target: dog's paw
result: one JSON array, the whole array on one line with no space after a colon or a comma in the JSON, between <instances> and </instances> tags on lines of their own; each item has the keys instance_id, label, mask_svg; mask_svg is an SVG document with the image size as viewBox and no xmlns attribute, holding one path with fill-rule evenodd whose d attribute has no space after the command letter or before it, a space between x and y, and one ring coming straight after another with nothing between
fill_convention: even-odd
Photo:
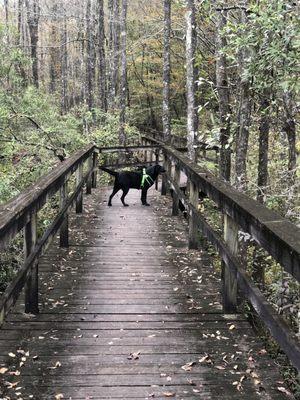
<instances>
[{"instance_id":1,"label":"dog's paw","mask_svg":"<svg viewBox=\"0 0 300 400\"><path fill-rule=\"evenodd\" d=\"M148 203L144 203L141 205L146 206L150 206L150 204Z\"/></svg>"},{"instance_id":2,"label":"dog's paw","mask_svg":"<svg viewBox=\"0 0 300 400\"><path fill-rule=\"evenodd\" d=\"M113 204L108 204L109 207L113 206L111 205Z\"/></svg>"},{"instance_id":3,"label":"dog's paw","mask_svg":"<svg viewBox=\"0 0 300 400\"><path fill-rule=\"evenodd\" d=\"M124 207L129 207L129 205L127 204L123 204Z\"/></svg>"}]
</instances>

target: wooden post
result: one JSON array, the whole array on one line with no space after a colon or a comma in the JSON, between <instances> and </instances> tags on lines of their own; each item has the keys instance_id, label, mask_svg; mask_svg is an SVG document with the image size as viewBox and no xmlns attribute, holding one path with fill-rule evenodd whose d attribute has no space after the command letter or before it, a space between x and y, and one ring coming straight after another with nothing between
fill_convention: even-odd
<instances>
[{"instance_id":1,"label":"wooden post","mask_svg":"<svg viewBox=\"0 0 300 400\"><path fill-rule=\"evenodd\" d=\"M95 151L93 154L93 165L92 182L92 188L96 188L97 186L97 176L98 160L98 155Z\"/></svg>"},{"instance_id":2,"label":"wooden post","mask_svg":"<svg viewBox=\"0 0 300 400\"><path fill-rule=\"evenodd\" d=\"M167 193L167 178L168 170L167 159L165 154L163 151L163 165L166 171L166 172L162 174L161 194L162 195L166 195Z\"/></svg>"},{"instance_id":3,"label":"wooden post","mask_svg":"<svg viewBox=\"0 0 300 400\"><path fill-rule=\"evenodd\" d=\"M152 149L149 149L147 152L147 158L146 162L147 160L147 165L151 164L152 160Z\"/></svg>"},{"instance_id":4,"label":"wooden post","mask_svg":"<svg viewBox=\"0 0 300 400\"><path fill-rule=\"evenodd\" d=\"M174 188L173 194L172 216L177 216L179 213L179 199L175 189ZM173 179L176 184L180 187L180 168L178 164L176 163L175 162L175 166Z\"/></svg>"},{"instance_id":5,"label":"wooden post","mask_svg":"<svg viewBox=\"0 0 300 400\"><path fill-rule=\"evenodd\" d=\"M140 150L141 162L144 162L145 154L144 155L144 150ZM141 146L144 146L145 144L145 140L143 137L141 140Z\"/></svg>"},{"instance_id":6,"label":"wooden post","mask_svg":"<svg viewBox=\"0 0 300 400\"><path fill-rule=\"evenodd\" d=\"M86 187L86 193L87 195L91 194L92 190L92 174L90 174L87 180ZM93 156L90 156L88 159L88 171L91 171L93 167Z\"/></svg>"},{"instance_id":7,"label":"wooden post","mask_svg":"<svg viewBox=\"0 0 300 400\"><path fill-rule=\"evenodd\" d=\"M147 157L148 151L146 150L144 150L144 162L147 163L148 157L147 159L148 155ZM146 146L147 145L147 141L145 139L144 145Z\"/></svg>"},{"instance_id":8,"label":"wooden post","mask_svg":"<svg viewBox=\"0 0 300 400\"><path fill-rule=\"evenodd\" d=\"M155 163L156 165L159 164L159 151L161 151L157 148L155 151ZM159 179L158 176L155 182L155 189L158 190L158 181Z\"/></svg>"},{"instance_id":9,"label":"wooden post","mask_svg":"<svg viewBox=\"0 0 300 400\"><path fill-rule=\"evenodd\" d=\"M227 265L222 261L222 285L223 305L223 309L224 313L236 313L237 301L237 278L236 273L232 273ZM234 255L238 255L238 235L239 227L232 218L225 214L224 215L224 238L230 250Z\"/></svg>"},{"instance_id":10,"label":"wooden post","mask_svg":"<svg viewBox=\"0 0 300 400\"><path fill-rule=\"evenodd\" d=\"M62 223L60 229L60 247L68 247L69 245L69 229L68 212L66 212ZM60 190L60 208L61 210L64 206L67 200L68 196L68 184L66 181L62 186Z\"/></svg>"},{"instance_id":11,"label":"wooden post","mask_svg":"<svg viewBox=\"0 0 300 400\"><path fill-rule=\"evenodd\" d=\"M39 310L38 305L38 262L36 261L32 266L25 285L25 313L38 314ZM24 254L26 260L30 254L31 254L35 247L37 239L37 215L35 212L31 217L30 221L25 225L24 230Z\"/></svg>"},{"instance_id":12,"label":"wooden post","mask_svg":"<svg viewBox=\"0 0 300 400\"><path fill-rule=\"evenodd\" d=\"M156 156L155 149L154 147L151 151L151 161L154 165L156 162Z\"/></svg>"},{"instance_id":13,"label":"wooden post","mask_svg":"<svg viewBox=\"0 0 300 400\"><path fill-rule=\"evenodd\" d=\"M76 213L82 213L83 209L83 190L81 189L77 197L76 202ZM76 186L77 186L81 183L83 176L83 165L84 164L80 163L76 171Z\"/></svg>"},{"instance_id":14,"label":"wooden post","mask_svg":"<svg viewBox=\"0 0 300 400\"><path fill-rule=\"evenodd\" d=\"M189 249L197 249L199 246L198 233L198 229L194 219L193 216L192 212L190 212L189 221ZM189 180L189 201L195 208L197 211L199 200L199 189L197 185L193 182Z\"/></svg>"}]
</instances>

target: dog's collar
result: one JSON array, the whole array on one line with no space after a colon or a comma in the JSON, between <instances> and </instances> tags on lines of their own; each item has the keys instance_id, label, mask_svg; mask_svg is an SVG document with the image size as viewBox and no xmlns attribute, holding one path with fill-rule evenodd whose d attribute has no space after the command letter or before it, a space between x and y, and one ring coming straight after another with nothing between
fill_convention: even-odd
<instances>
[{"instance_id":1,"label":"dog's collar","mask_svg":"<svg viewBox=\"0 0 300 400\"><path fill-rule=\"evenodd\" d=\"M146 173L146 169L144 168L143 167L143 172L141 184L141 188L143 188L146 182L147 183L150 185L152 185L154 182L151 176Z\"/></svg>"}]
</instances>

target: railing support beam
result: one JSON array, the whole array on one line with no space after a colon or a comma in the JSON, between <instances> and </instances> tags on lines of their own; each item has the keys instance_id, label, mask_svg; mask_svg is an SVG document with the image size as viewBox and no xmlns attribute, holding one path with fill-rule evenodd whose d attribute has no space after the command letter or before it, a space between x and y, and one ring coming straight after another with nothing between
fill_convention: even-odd
<instances>
[{"instance_id":1,"label":"railing support beam","mask_svg":"<svg viewBox=\"0 0 300 400\"><path fill-rule=\"evenodd\" d=\"M173 197L172 210L172 214L173 216L177 216L179 213L179 198L177 194L176 190L173 190ZM178 164L176 162L174 170L174 174L173 178L175 183L180 187L180 168Z\"/></svg>"},{"instance_id":2,"label":"railing support beam","mask_svg":"<svg viewBox=\"0 0 300 400\"><path fill-rule=\"evenodd\" d=\"M193 217L193 213L194 212L190 211L189 220L189 249L197 249L199 246L198 230L197 225L194 218ZM198 209L199 197L199 190L198 185L191 181L189 181L189 202L193 205L196 210Z\"/></svg>"},{"instance_id":3,"label":"railing support beam","mask_svg":"<svg viewBox=\"0 0 300 400\"><path fill-rule=\"evenodd\" d=\"M98 159L98 155L95 151L93 154L93 165L92 182L92 187L93 189L97 188L97 175Z\"/></svg>"},{"instance_id":4,"label":"railing support beam","mask_svg":"<svg viewBox=\"0 0 300 400\"><path fill-rule=\"evenodd\" d=\"M39 310L38 305L38 263L36 260L33 264L29 272L25 287L25 313L38 314ZM25 225L24 230L24 256L26 260L28 257L34 249L37 241L37 215L35 212L31 217L30 221Z\"/></svg>"},{"instance_id":5,"label":"railing support beam","mask_svg":"<svg viewBox=\"0 0 300 400\"><path fill-rule=\"evenodd\" d=\"M222 260L222 284L223 306L223 311L226 313L236 313L237 305L237 274L232 272L228 266ZM233 219L226 214L224 214L224 238L232 254L236 256L238 255L238 234L239 228Z\"/></svg>"},{"instance_id":6,"label":"railing support beam","mask_svg":"<svg viewBox=\"0 0 300 400\"><path fill-rule=\"evenodd\" d=\"M89 195L92 193L92 172L87 179L86 188L86 194ZM93 165L93 156L90 156L87 163L88 165L88 171L92 171Z\"/></svg>"},{"instance_id":7,"label":"railing support beam","mask_svg":"<svg viewBox=\"0 0 300 400\"><path fill-rule=\"evenodd\" d=\"M76 200L76 213L80 214L83 210L83 190L81 189ZM83 165L84 164L80 163L76 171L76 186L77 186L81 183L83 176Z\"/></svg>"},{"instance_id":8,"label":"railing support beam","mask_svg":"<svg viewBox=\"0 0 300 400\"><path fill-rule=\"evenodd\" d=\"M68 247L69 245L69 222L68 213L66 213L60 228L60 247ZM64 206L67 200L68 196L68 185L66 181L62 186L60 190L60 208L61 210Z\"/></svg>"},{"instance_id":9,"label":"railing support beam","mask_svg":"<svg viewBox=\"0 0 300 400\"><path fill-rule=\"evenodd\" d=\"M167 177L169 173L169 163L168 159L163 151L163 165L166 171L166 172L162 174L161 194L162 195L167 195L168 190L168 186Z\"/></svg>"}]
</instances>

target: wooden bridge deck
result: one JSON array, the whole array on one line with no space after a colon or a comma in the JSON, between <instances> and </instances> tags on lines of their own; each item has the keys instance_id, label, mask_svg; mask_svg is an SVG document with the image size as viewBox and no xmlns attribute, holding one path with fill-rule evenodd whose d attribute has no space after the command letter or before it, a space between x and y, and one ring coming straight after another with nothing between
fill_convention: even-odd
<instances>
[{"instance_id":1,"label":"wooden bridge deck","mask_svg":"<svg viewBox=\"0 0 300 400\"><path fill-rule=\"evenodd\" d=\"M286 397L276 389L283 386L276 365L268 356L243 315L222 315L220 303L220 278L212 268L210 257L203 251L187 251L186 224L180 217L171 217L169 200L153 191L150 196L152 207L141 207L138 192L132 190L128 196L129 207L124 209L116 196L112 209L105 206L109 190L101 188L85 199L85 214L71 216L70 245L69 249L59 249L55 242L40 262L41 292L40 314L36 317L23 314L22 298L0 331L0 368L2 381L0 395L5 399L143 399L147 398L164 399L170 397L181 399L281 399Z\"/></svg>"}]
</instances>

